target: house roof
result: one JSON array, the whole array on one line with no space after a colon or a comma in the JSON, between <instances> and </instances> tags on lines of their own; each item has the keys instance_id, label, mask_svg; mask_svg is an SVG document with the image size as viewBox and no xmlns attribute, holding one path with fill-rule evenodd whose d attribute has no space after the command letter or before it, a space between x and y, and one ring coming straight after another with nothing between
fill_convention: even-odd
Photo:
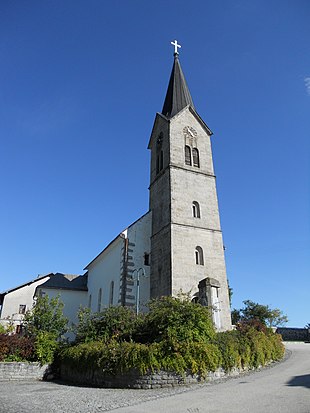
<instances>
[{"instance_id":1,"label":"house roof","mask_svg":"<svg viewBox=\"0 0 310 413\"><path fill-rule=\"evenodd\" d=\"M4 296L7 294L17 290L26 286L29 286L34 283L48 277L52 277L54 275L53 273L49 273L49 274L42 275L38 275L37 278L31 280L27 282L13 288L2 292L0 294L0 306L3 302Z\"/></svg>"},{"instance_id":2,"label":"house roof","mask_svg":"<svg viewBox=\"0 0 310 413\"><path fill-rule=\"evenodd\" d=\"M93 263L105 252L118 240L121 239L126 239L127 235L126 236L126 231L134 225L139 221L149 214L151 212L150 210L148 211L136 220L126 228L111 241L95 258L83 269L86 270L91 266L92 262Z\"/></svg>"},{"instance_id":3,"label":"house roof","mask_svg":"<svg viewBox=\"0 0 310 413\"><path fill-rule=\"evenodd\" d=\"M81 291L87 291L87 273L83 275L64 274L60 273L56 273L48 280L37 288L52 289L70 290Z\"/></svg>"}]
</instances>

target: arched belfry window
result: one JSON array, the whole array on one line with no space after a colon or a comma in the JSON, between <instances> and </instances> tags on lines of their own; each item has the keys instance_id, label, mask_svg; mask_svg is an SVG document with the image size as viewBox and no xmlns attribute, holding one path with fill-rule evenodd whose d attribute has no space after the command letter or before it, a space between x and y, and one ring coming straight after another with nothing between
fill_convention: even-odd
<instances>
[{"instance_id":1,"label":"arched belfry window","mask_svg":"<svg viewBox=\"0 0 310 413\"><path fill-rule=\"evenodd\" d=\"M197 201L193 201L192 205L192 209L193 217L196 218L200 218L200 206L198 202Z\"/></svg>"},{"instance_id":2,"label":"arched belfry window","mask_svg":"<svg viewBox=\"0 0 310 413\"><path fill-rule=\"evenodd\" d=\"M190 166L192 165L191 156L191 150L190 146L186 145L185 148L185 164Z\"/></svg>"},{"instance_id":3,"label":"arched belfry window","mask_svg":"<svg viewBox=\"0 0 310 413\"><path fill-rule=\"evenodd\" d=\"M197 246L195 250L195 260L197 265L204 265L203 251L201 247L199 246Z\"/></svg>"},{"instance_id":4,"label":"arched belfry window","mask_svg":"<svg viewBox=\"0 0 310 413\"><path fill-rule=\"evenodd\" d=\"M193 165L194 167L198 167L198 168L200 167L199 156L199 152L197 148L193 148L192 152L193 158Z\"/></svg>"}]
</instances>

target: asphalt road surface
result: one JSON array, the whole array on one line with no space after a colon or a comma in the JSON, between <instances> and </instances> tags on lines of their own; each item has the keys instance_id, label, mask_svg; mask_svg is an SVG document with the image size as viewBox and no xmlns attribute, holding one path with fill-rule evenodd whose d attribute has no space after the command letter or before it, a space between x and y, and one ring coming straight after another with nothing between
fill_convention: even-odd
<instances>
[{"instance_id":1,"label":"asphalt road surface","mask_svg":"<svg viewBox=\"0 0 310 413\"><path fill-rule=\"evenodd\" d=\"M137 390L105 389L69 386L50 382L0 382L0 413L94 413L113 410L117 413L276 413L310 413L310 344L300 343L290 343L285 345L292 354L286 361L277 364L273 367L225 381L218 384L207 384L171 389Z\"/></svg>"}]
</instances>

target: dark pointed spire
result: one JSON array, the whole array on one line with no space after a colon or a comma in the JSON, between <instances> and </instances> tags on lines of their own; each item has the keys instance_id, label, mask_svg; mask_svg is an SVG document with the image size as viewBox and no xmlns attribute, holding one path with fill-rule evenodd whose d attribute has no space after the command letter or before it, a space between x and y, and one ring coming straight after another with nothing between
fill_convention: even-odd
<instances>
[{"instance_id":1,"label":"dark pointed spire","mask_svg":"<svg viewBox=\"0 0 310 413\"><path fill-rule=\"evenodd\" d=\"M195 110L193 103L186 81L184 75L182 71L178 57L178 53L177 50L174 54L174 62L170 78L166 96L163 107L162 112L163 115L169 118L171 118L179 112L184 108L189 105Z\"/></svg>"}]
</instances>

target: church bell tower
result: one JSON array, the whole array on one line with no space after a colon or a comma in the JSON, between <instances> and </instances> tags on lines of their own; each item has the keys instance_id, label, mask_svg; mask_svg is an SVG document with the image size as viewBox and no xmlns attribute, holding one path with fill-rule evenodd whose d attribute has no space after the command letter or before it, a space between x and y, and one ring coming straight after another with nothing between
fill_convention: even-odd
<instances>
[{"instance_id":1,"label":"church bell tower","mask_svg":"<svg viewBox=\"0 0 310 413\"><path fill-rule=\"evenodd\" d=\"M191 293L192 299L208 305L212 310L213 321L218 330L226 330L231 328L230 309L222 234L221 230L211 146L211 130L197 113L179 62L178 45L175 40L174 61L162 112L157 112L148 148L151 150L150 207L152 215L150 294L152 298L165 295L177 295L180 290Z\"/></svg>"}]
</instances>

